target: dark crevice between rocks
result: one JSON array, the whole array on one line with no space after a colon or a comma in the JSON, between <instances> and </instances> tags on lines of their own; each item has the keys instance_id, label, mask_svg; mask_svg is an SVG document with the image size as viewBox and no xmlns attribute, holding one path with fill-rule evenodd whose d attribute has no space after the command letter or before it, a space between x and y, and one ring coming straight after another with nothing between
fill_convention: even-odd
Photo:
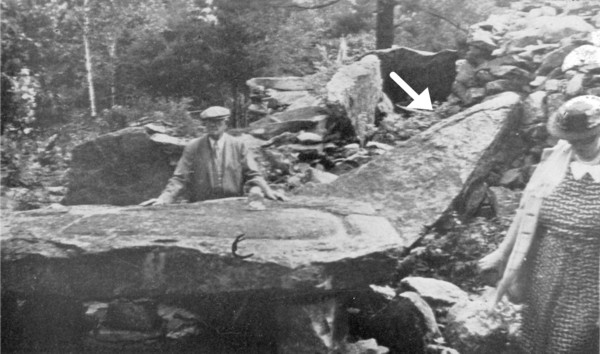
<instances>
[{"instance_id":1,"label":"dark crevice between rocks","mask_svg":"<svg viewBox=\"0 0 600 354\"><path fill-rule=\"evenodd\" d=\"M310 306L318 306L335 299L336 320L325 328L338 341L345 338L351 342L365 338L373 338L390 349L390 353L424 353L426 328L419 310L408 300L399 298L390 302L369 289L336 291L278 292L266 291L222 293L211 295L166 296L135 299L117 298L101 303L45 293L31 293L23 295L12 292L2 292L2 347L5 352L98 353L118 352L123 353L154 352L169 353L191 352L214 353L279 353L291 348L321 348L315 352L325 353L327 349L313 334L306 331L311 326L307 316Z\"/></svg>"}]
</instances>

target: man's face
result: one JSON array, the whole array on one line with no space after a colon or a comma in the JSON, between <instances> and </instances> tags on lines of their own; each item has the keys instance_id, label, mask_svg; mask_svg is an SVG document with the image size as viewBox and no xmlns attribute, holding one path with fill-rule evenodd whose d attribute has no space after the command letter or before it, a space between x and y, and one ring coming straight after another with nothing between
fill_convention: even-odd
<instances>
[{"instance_id":1,"label":"man's face","mask_svg":"<svg viewBox=\"0 0 600 354\"><path fill-rule=\"evenodd\" d=\"M218 140L222 136L225 131L227 127L227 119L203 119L203 124L206 128L207 133L212 139Z\"/></svg>"}]
</instances>

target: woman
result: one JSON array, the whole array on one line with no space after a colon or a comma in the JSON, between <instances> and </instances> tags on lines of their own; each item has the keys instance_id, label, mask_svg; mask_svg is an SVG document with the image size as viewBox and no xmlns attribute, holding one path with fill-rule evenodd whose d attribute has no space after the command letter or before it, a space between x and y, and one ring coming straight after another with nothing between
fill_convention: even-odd
<instances>
[{"instance_id":1,"label":"woman","mask_svg":"<svg viewBox=\"0 0 600 354\"><path fill-rule=\"evenodd\" d=\"M481 270L496 269L504 273L497 287L496 304L506 294L512 302L524 301L522 336L522 349L528 353L598 353L600 241L600 96L581 96L568 101L548 120L548 132L561 140L555 147L544 152L542 159L525 190L518 210L504 240L497 250L479 261Z\"/></svg>"}]
</instances>

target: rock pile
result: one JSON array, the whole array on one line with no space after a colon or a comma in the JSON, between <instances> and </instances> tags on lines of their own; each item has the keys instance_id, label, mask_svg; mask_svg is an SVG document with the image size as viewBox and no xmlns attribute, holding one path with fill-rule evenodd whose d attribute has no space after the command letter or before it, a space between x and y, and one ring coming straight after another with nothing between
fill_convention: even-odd
<instances>
[{"instance_id":1,"label":"rock pile","mask_svg":"<svg viewBox=\"0 0 600 354\"><path fill-rule=\"evenodd\" d=\"M456 64L457 74L448 105L470 106L501 92L510 91L519 93L523 98L524 107L519 134L530 150L512 164L511 168L498 178L498 184L510 188L519 188L525 185L534 164L538 161L542 148L555 144L548 136L545 126L548 116L569 98L585 94L600 95L600 5L578 6L567 9L554 2L523 3L517 2L503 13L490 16L487 20L471 26L468 40L469 48L465 59L458 60Z\"/></svg>"}]
</instances>

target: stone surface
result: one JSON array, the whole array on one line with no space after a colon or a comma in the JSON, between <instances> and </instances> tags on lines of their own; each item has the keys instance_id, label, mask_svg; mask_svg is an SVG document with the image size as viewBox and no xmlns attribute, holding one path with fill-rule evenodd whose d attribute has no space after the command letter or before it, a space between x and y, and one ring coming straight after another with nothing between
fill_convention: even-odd
<instances>
[{"instance_id":1,"label":"stone surface","mask_svg":"<svg viewBox=\"0 0 600 354\"><path fill-rule=\"evenodd\" d=\"M275 101L275 106L289 106L300 100L305 100L309 98L313 97L310 92L306 90L296 91L281 91L272 89L268 89L267 93L270 98Z\"/></svg>"},{"instance_id":2,"label":"stone surface","mask_svg":"<svg viewBox=\"0 0 600 354\"><path fill-rule=\"evenodd\" d=\"M490 31L485 30L481 28L477 28L474 30L469 32L469 37L467 40L467 44L477 46L489 51L492 51L497 48L497 44L495 39L493 35Z\"/></svg>"},{"instance_id":3,"label":"stone surface","mask_svg":"<svg viewBox=\"0 0 600 354\"><path fill-rule=\"evenodd\" d=\"M277 353L299 353L303 354L324 353L328 353L333 346L333 330L332 326L334 319L334 312L336 305L335 301L330 299L321 303L309 305L276 306L275 313L277 337Z\"/></svg>"},{"instance_id":4,"label":"stone surface","mask_svg":"<svg viewBox=\"0 0 600 354\"><path fill-rule=\"evenodd\" d=\"M327 110L322 107L314 106L288 110L271 115L250 124L249 134L258 138L267 140L287 132L293 133L303 131L309 131L317 133L325 133L327 122L330 118Z\"/></svg>"},{"instance_id":5,"label":"stone surface","mask_svg":"<svg viewBox=\"0 0 600 354\"><path fill-rule=\"evenodd\" d=\"M572 50L565 58L560 69L564 72L571 69L583 66L590 65L600 65L600 47L591 45L583 45Z\"/></svg>"},{"instance_id":6,"label":"stone surface","mask_svg":"<svg viewBox=\"0 0 600 354\"><path fill-rule=\"evenodd\" d=\"M256 87L261 87L264 89L272 89L284 91L300 91L311 90L314 88L313 83L309 81L302 77L261 77L257 78L252 78L245 83L251 88Z\"/></svg>"},{"instance_id":7,"label":"stone surface","mask_svg":"<svg viewBox=\"0 0 600 354\"><path fill-rule=\"evenodd\" d=\"M523 188L525 185L525 181L522 170L519 168L512 168L514 169L507 170L502 176L499 182L500 186L511 188Z\"/></svg>"},{"instance_id":8,"label":"stone surface","mask_svg":"<svg viewBox=\"0 0 600 354\"><path fill-rule=\"evenodd\" d=\"M523 105L523 113L522 124L527 125L535 123L544 121L547 117L547 112L545 102L547 95L546 91L537 91L532 93L524 100Z\"/></svg>"},{"instance_id":9,"label":"stone surface","mask_svg":"<svg viewBox=\"0 0 600 354\"><path fill-rule=\"evenodd\" d=\"M528 71L512 65L505 65L495 66L495 65L490 67L491 74L498 78L518 81L523 82L530 82L533 78Z\"/></svg>"},{"instance_id":10,"label":"stone surface","mask_svg":"<svg viewBox=\"0 0 600 354\"><path fill-rule=\"evenodd\" d=\"M373 55L367 55L359 61L343 67L335 73L330 81L326 84L327 96L327 104L336 112L335 116L344 116L349 119L356 134L361 139L365 139L367 132L367 125L373 125L376 108L382 97L382 83L379 59Z\"/></svg>"},{"instance_id":11,"label":"stone surface","mask_svg":"<svg viewBox=\"0 0 600 354\"><path fill-rule=\"evenodd\" d=\"M338 177L337 175L324 171L319 170L314 168L311 168L307 171L311 171L307 174L309 174L309 179L311 182L318 183L330 183L336 180Z\"/></svg>"},{"instance_id":12,"label":"stone surface","mask_svg":"<svg viewBox=\"0 0 600 354\"><path fill-rule=\"evenodd\" d=\"M476 87L472 87L467 90L465 95L465 99L464 101L465 105L471 105L477 103L479 103L486 95L486 88Z\"/></svg>"},{"instance_id":13,"label":"stone surface","mask_svg":"<svg viewBox=\"0 0 600 354\"><path fill-rule=\"evenodd\" d=\"M544 87L546 91L551 92L557 92L561 91L563 86L563 82L562 80L552 79L546 81Z\"/></svg>"},{"instance_id":14,"label":"stone surface","mask_svg":"<svg viewBox=\"0 0 600 354\"><path fill-rule=\"evenodd\" d=\"M399 294L399 296L409 299L416 307L422 314L426 324L428 331L427 335L429 339L434 339L443 337L439 328L433 311L429 304L417 293L413 291L406 291Z\"/></svg>"},{"instance_id":15,"label":"stone surface","mask_svg":"<svg viewBox=\"0 0 600 354\"><path fill-rule=\"evenodd\" d=\"M2 289L26 293L32 291L81 298L110 298L115 297L213 293L228 291L273 290L311 288L333 276L335 287L344 288L368 284L382 277L392 277L395 261L380 252L402 248L402 240L387 221L359 203L337 199L325 200L317 198L305 205L303 198L287 203L269 202L265 211L248 211L246 198L233 198L210 202L141 208L97 207L87 206L73 207L67 212L41 215L27 212L13 214L3 220L2 249ZM242 261L231 256L232 241L241 233L247 238L239 244L237 253L254 255ZM350 270L357 266L361 267L360 275Z\"/></svg>"},{"instance_id":16,"label":"stone surface","mask_svg":"<svg viewBox=\"0 0 600 354\"><path fill-rule=\"evenodd\" d=\"M593 32L595 28L581 17L576 15L566 15L564 16L540 16L535 18L525 19L527 28L522 31L538 37L547 43L555 43L568 36L576 33L585 32ZM512 32L511 37L522 33Z\"/></svg>"},{"instance_id":17,"label":"stone surface","mask_svg":"<svg viewBox=\"0 0 600 354\"><path fill-rule=\"evenodd\" d=\"M501 187L490 187L491 192L493 193L494 203L494 207L497 217L511 220L514 218L516 211L518 207L521 196L521 192L511 190L507 188Z\"/></svg>"},{"instance_id":18,"label":"stone surface","mask_svg":"<svg viewBox=\"0 0 600 354\"><path fill-rule=\"evenodd\" d=\"M382 215L388 218L406 243L410 244L417 240L424 227L433 223L454 206L462 212L466 212L464 202L479 185L493 166L502 161L510 161L520 153L504 145L506 136L514 127L520 114L520 97L513 93L503 93L479 105L474 106L435 125L428 130L356 170L343 175L333 183L321 186L306 186L300 189L299 194L329 197L341 197L367 202L379 208Z\"/></svg>"},{"instance_id":19,"label":"stone surface","mask_svg":"<svg viewBox=\"0 0 600 354\"><path fill-rule=\"evenodd\" d=\"M440 305L454 305L468 300L468 294L457 286L449 282L431 278L417 277L407 277L401 280L401 286L414 291L418 294L431 305L435 304Z\"/></svg>"},{"instance_id":20,"label":"stone surface","mask_svg":"<svg viewBox=\"0 0 600 354\"><path fill-rule=\"evenodd\" d=\"M569 80L565 89L565 94L568 96L576 96L582 93L584 88L583 84L585 78L585 74L579 73L577 73ZM600 55L600 50L598 53L599 57Z\"/></svg>"},{"instance_id":21,"label":"stone surface","mask_svg":"<svg viewBox=\"0 0 600 354\"><path fill-rule=\"evenodd\" d=\"M452 84L456 75L455 64L458 59L458 55L457 51L447 50L435 53L416 50L404 47L387 49L375 51L374 54L378 56L381 61L381 73L384 81L383 88L384 91L394 103L400 103L411 99L389 76L390 72L395 72L405 81L419 94L428 87L432 102L445 100L451 92Z\"/></svg>"},{"instance_id":22,"label":"stone surface","mask_svg":"<svg viewBox=\"0 0 600 354\"><path fill-rule=\"evenodd\" d=\"M475 73L476 75L475 69L467 60L462 59L457 61L456 62L456 76L455 81L461 83L467 87L472 87L476 85L475 78Z\"/></svg>"},{"instance_id":23,"label":"stone surface","mask_svg":"<svg viewBox=\"0 0 600 354\"><path fill-rule=\"evenodd\" d=\"M485 85L485 90L487 95L492 95L507 91L519 91L520 88L518 84L517 84L512 81L504 79L500 79L489 82Z\"/></svg>"},{"instance_id":24,"label":"stone surface","mask_svg":"<svg viewBox=\"0 0 600 354\"><path fill-rule=\"evenodd\" d=\"M448 315L448 323L445 331L446 337L450 345L461 353L468 354L491 353L516 353L516 337L520 322L519 307L506 303L501 303L496 310L491 311L491 302L493 298L493 292L491 289L473 300L457 304L450 309Z\"/></svg>"},{"instance_id":25,"label":"stone surface","mask_svg":"<svg viewBox=\"0 0 600 354\"><path fill-rule=\"evenodd\" d=\"M546 75L556 68L560 68L566 56L578 46L575 44L571 44L559 48L552 51L544 56L540 65L536 72L537 75Z\"/></svg>"}]
</instances>

